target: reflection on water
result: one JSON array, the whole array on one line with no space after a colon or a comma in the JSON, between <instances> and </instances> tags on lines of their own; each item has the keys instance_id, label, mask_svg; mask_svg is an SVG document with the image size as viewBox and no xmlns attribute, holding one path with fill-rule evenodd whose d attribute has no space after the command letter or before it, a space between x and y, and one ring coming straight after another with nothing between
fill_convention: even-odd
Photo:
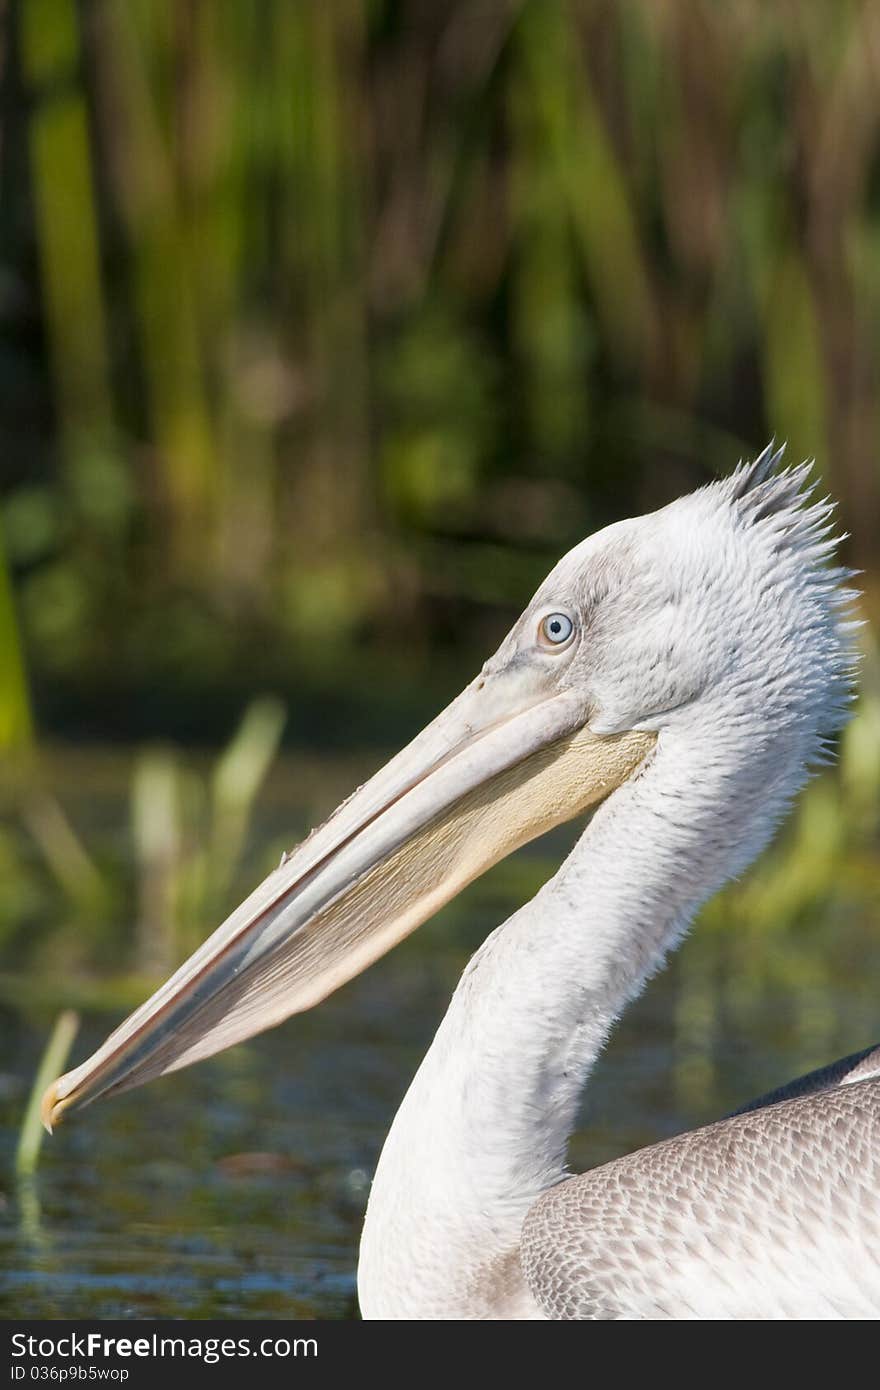
<instances>
[{"instance_id":1,"label":"reflection on water","mask_svg":"<svg viewBox=\"0 0 880 1390\"><path fill-rule=\"evenodd\" d=\"M342 1318L354 1316L357 1244L371 1172L395 1108L431 1037L469 952L524 896L565 845L561 836L500 868L384 961L311 1014L206 1063L83 1112L47 1142L35 1182L17 1191L9 1173L21 1113L46 1031L44 1021L0 1010L0 1134L4 1178L0 1214L0 1288L7 1317L267 1317ZM803 944L811 962L820 961L822 984L774 980L759 987L743 971L731 933L699 932L624 1020L593 1079L572 1153L573 1167L588 1167L647 1142L718 1116L756 1093L825 1060L863 1046L875 1037L880 950L862 926L835 921L821 941ZM88 1018L77 1041L74 1061L87 1055L123 1012ZM771 935L765 950L780 950Z\"/></svg>"}]
</instances>

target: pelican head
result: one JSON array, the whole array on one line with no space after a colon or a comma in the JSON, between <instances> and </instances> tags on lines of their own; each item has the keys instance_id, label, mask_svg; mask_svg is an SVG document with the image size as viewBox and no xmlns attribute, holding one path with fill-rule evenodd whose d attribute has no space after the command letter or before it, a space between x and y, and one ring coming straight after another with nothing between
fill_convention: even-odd
<instances>
[{"instance_id":1,"label":"pelican head","mask_svg":"<svg viewBox=\"0 0 880 1390\"><path fill-rule=\"evenodd\" d=\"M451 705L295 850L159 989L114 1032L93 1056L50 1086L43 1103L49 1128L67 1111L195 1062L315 1004L382 955L492 864L532 838L611 797L628 780L644 776L664 741L689 736L707 768L722 761L731 792L748 808L751 830L731 846L730 870L755 851L843 715L849 692L851 628L839 615L841 573L821 563L831 548L828 504L808 502L807 467L778 472L780 453L768 449L754 462L651 515L614 524L575 547L551 572L499 648Z\"/></svg>"}]
</instances>

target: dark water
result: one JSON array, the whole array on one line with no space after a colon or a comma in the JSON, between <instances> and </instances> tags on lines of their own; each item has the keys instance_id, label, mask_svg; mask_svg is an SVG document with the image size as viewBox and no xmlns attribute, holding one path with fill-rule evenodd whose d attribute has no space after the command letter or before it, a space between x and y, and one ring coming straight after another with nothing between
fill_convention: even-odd
<instances>
[{"instance_id":1,"label":"dark water","mask_svg":"<svg viewBox=\"0 0 880 1390\"><path fill-rule=\"evenodd\" d=\"M354 1317L356 1248L369 1179L385 1130L436 1021L460 960L439 949L406 949L311 1015L178 1076L82 1113L50 1140L34 1185L5 1189L0 1245L4 1314L37 1317ZM576 1166L588 1165L723 1110L751 1092L804 1066L802 1050L779 999L767 998L764 1018L747 1040L733 1029L716 1041L709 1075L697 1068L696 1086L682 1065L674 1021L682 983L675 971L654 984L623 1026L592 1083L584 1126L575 1143ZM19 1065L4 1077L5 1156L11 1154L27 1068L41 1043L35 1031L6 1015L3 1056ZM103 1036L102 1021L90 1021L76 1048L79 1057ZM850 1015L853 1046L870 1034L868 1008L862 1026ZM844 988L831 1005L846 1018L850 997Z\"/></svg>"},{"instance_id":2,"label":"dark water","mask_svg":"<svg viewBox=\"0 0 880 1390\"><path fill-rule=\"evenodd\" d=\"M45 1024L8 1007L0 1011L0 1296L5 1317L346 1318L356 1316L355 1281L357 1246L369 1182L387 1128L471 950L522 898L533 869L520 857L509 862L391 955L318 1009L218 1058L81 1113L47 1140L36 1180L18 1188L9 1173L23 1107L45 1037ZM835 938L786 948L788 965L763 979L750 958L743 963L731 934L699 930L623 1021L592 1080L571 1157L578 1169L722 1114L761 1090L874 1039L879 948L860 934L856 942ZM71 1061L84 1058L123 1014L86 1017ZM769 955L782 949L771 937L762 948ZM549 845L551 863L565 845Z\"/></svg>"}]
</instances>

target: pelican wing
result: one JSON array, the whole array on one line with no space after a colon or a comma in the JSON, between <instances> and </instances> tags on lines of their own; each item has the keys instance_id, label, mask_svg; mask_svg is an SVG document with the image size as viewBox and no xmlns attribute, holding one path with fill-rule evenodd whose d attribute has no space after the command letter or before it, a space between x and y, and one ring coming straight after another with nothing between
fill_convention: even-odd
<instances>
[{"instance_id":1,"label":"pelican wing","mask_svg":"<svg viewBox=\"0 0 880 1390\"><path fill-rule=\"evenodd\" d=\"M874 1319L880 1314L880 1050L880 1046L796 1081L721 1122L649 1147L552 1187L531 1209L522 1232L522 1264L530 1289L547 1317L566 1320L707 1319Z\"/></svg>"}]
</instances>

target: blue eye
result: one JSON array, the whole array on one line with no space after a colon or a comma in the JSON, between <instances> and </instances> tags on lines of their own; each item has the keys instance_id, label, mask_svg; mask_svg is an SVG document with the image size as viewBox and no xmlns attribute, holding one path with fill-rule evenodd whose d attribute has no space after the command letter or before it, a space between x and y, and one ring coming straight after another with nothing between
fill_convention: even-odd
<instances>
[{"instance_id":1,"label":"blue eye","mask_svg":"<svg viewBox=\"0 0 880 1390\"><path fill-rule=\"evenodd\" d=\"M571 619L564 613L551 613L541 621L539 633L540 639L545 643L555 646L559 646L567 642L574 630L574 625Z\"/></svg>"}]
</instances>

